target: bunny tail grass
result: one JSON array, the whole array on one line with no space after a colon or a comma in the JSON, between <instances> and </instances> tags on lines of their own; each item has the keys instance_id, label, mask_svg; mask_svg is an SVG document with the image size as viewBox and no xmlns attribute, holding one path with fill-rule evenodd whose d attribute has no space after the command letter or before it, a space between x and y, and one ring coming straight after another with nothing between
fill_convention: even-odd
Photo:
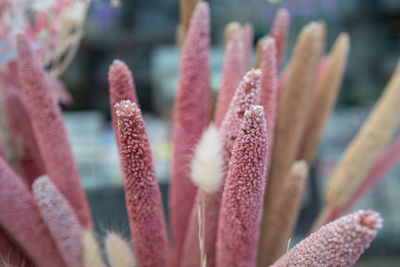
<instances>
[{"instance_id":1,"label":"bunny tail grass","mask_svg":"<svg viewBox=\"0 0 400 267\"><path fill-rule=\"evenodd\" d=\"M25 36L21 34L17 36L17 43L18 73L21 83L23 93L26 99L26 106L38 145L45 167L46 173L49 175L61 192L66 198L77 215L82 226L86 228L92 228L93 225L87 201L80 180L78 172L78 168L74 159L60 108L57 103L46 73L42 67L40 62L33 51L28 40Z\"/></svg>"},{"instance_id":2,"label":"bunny tail grass","mask_svg":"<svg viewBox=\"0 0 400 267\"><path fill-rule=\"evenodd\" d=\"M82 267L82 246L81 239L82 231L78 220L68 202L56 187L47 175L43 175L35 180L32 186L32 190L43 219L46 223L56 245L68 267Z\"/></svg>"},{"instance_id":3,"label":"bunny tail grass","mask_svg":"<svg viewBox=\"0 0 400 267\"><path fill-rule=\"evenodd\" d=\"M159 266L168 266L168 261L169 247L164 216L159 188L152 157L152 153L145 126L141 113L136 104L128 100L117 103L115 107L118 120L118 134L120 149L120 154L121 166L124 179L124 183L126 203L133 244L138 265L142 267Z\"/></svg>"},{"instance_id":4,"label":"bunny tail grass","mask_svg":"<svg viewBox=\"0 0 400 267\"><path fill-rule=\"evenodd\" d=\"M204 237L202 239L203 253L207 255L207 266L214 266L215 255L216 230L218 219L218 214L220 202L220 193L225 175L223 170L224 160L222 152L222 141L219 132L212 123L204 133L199 143L197 144L192 165L192 180L195 185L199 187L194 205L191 214L189 227L186 234L181 261L181 266L189 267L190 266L197 267L201 265L202 259L201 251L199 245L199 230L203 230ZM201 218L204 229L199 229L198 207L201 207Z\"/></svg>"},{"instance_id":5,"label":"bunny tail grass","mask_svg":"<svg viewBox=\"0 0 400 267\"><path fill-rule=\"evenodd\" d=\"M103 261L100 247L93 232L89 230L85 230L82 235L83 257L83 266L86 267L106 267L106 266Z\"/></svg>"},{"instance_id":6,"label":"bunny tail grass","mask_svg":"<svg viewBox=\"0 0 400 267\"><path fill-rule=\"evenodd\" d=\"M230 266L236 266L251 267L256 265L257 249L264 194L266 179L266 158L268 143L268 137L264 112L262 106L252 106L244 115L242 125L234 146L227 179L224 187L218 227L217 240L217 266L221 267Z\"/></svg>"},{"instance_id":7,"label":"bunny tail grass","mask_svg":"<svg viewBox=\"0 0 400 267\"><path fill-rule=\"evenodd\" d=\"M107 256L108 261L111 267L134 267L136 264L135 258L132 249L128 243L119 235L112 232L108 232L105 239L105 249Z\"/></svg>"},{"instance_id":8,"label":"bunny tail grass","mask_svg":"<svg viewBox=\"0 0 400 267\"><path fill-rule=\"evenodd\" d=\"M222 142L220 134L214 125L212 123L204 132L199 142L196 147L191 168L191 178L194 184L201 190L209 194L214 193L221 187L224 173L223 170Z\"/></svg>"},{"instance_id":9,"label":"bunny tail grass","mask_svg":"<svg viewBox=\"0 0 400 267\"><path fill-rule=\"evenodd\" d=\"M210 73L209 60L210 32L210 12L208 2L200 1L196 6L191 19L190 27L188 31L183 49L178 86L175 102L172 126L172 133L173 153L171 165L171 170L169 192L169 207L171 223L171 230L173 239L175 256L173 261L177 264L180 259L185 236L188 226L191 212L195 199L197 190L190 179L190 165L195 147L199 140L203 132L209 123L211 104L211 95L209 73ZM136 255L139 263L139 254Z\"/></svg>"}]
</instances>

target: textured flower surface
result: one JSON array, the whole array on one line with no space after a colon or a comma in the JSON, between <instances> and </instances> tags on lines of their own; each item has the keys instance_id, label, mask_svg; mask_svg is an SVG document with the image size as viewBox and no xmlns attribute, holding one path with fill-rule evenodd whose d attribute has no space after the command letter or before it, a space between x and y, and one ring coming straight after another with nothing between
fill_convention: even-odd
<instances>
[{"instance_id":1,"label":"textured flower surface","mask_svg":"<svg viewBox=\"0 0 400 267\"><path fill-rule=\"evenodd\" d=\"M378 231L382 226L382 219L378 213L371 211L363 211L361 210L338 219L324 226L320 229L298 244L275 263L272 267L285 266L351 266L356 263L359 257L370 244L375 237Z\"/></svg>"}]
</instances>

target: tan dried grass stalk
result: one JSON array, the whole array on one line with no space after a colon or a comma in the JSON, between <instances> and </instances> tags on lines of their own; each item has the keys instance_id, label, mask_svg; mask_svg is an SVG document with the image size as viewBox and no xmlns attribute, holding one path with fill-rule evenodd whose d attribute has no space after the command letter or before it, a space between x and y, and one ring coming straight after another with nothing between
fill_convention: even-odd
<instances>
[{"instance_id":1,"label":"tan dried grass stalk","mask_svg":"<svg viewBox=\"0 0 400 267\"><path fill-rule=\"evenodd\" d=\"M287 246L287 239L289 241L296 224L304 191L308 176L308 167L306 161L296 161L292 166L287 178L282 187L281 193L275 200L274 204L271 208L268 218L266 222L268 226L264 232L263 237L264 243L260 244L258 254L258 267L268 266L274 263L279 257L283 255Z\"/></svg>"},{"instance_id":2,"label":"tan dried grass stalk","mask_svg":"<svg viewBox=\"0 0 400 267\"><path fill-rule=\"evenodd\" d=\"M309 163L313 160L323 133L324 128L334 106L341 84L345 68L347 62L350 45L349 35L346 33L341 33L337 39L329 55L328 62L319 86L314 90L316 91L309 112L302 143L302 148L300 149L298 159L304 159Z\"/></svg>"}]
</instances>

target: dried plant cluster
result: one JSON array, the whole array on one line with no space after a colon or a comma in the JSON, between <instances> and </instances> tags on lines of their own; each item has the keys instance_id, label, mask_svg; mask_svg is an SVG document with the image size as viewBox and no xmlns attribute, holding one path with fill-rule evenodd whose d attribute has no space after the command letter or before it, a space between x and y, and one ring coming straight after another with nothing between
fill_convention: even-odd
<instances>
[{"instance_id":1,"label":"dried plant cluster","mask_svg":"<svg viewBox=\"0 0 400 267\"><path fill-rule=\"evenodd\" d=\"M52 89L52 82L25 34L19 34L16 39L17 60L8 64L9 71L1 77L4 108L16 146L24 149L25 157L18 156L13 166L3 152L0 158L0 252L2 266L100 267L108 265L113 267L210 266L224 267L285 266L352 266L375 237L382 224L382 218L375 211L360 211L338 218L379 181L396 164L400 154L400 141L388 145L399 120L400 96L400 66L396 71L373 111L338 163L326 192L326 207L317 220L313 233L285 253L298 217L302 197L308 176L308 166L313 160L326 122L333 108L341 83L350 46L349 36L345 33L339 35L330 52L325 54L326 25L321 22L312 22L306 25L299 35L291 58L283 72L281 67L290 23L290 15L285 9L278 12L269 34L260 40L257 46L257 59L254 69L250 69L253 34L252 26L232 23L227 26L224 64L221 86L213 116L209 75L210 13L208 4L202 1L181 1L182 17L180 36L182 59L173 117L173 149L170 190L171 241L169 238L150 146L130 70L122 61L116 60L110 67L109 76L112 122L115 132L124 180L126 202L132 238L132 244L110 231L104 241L104 254L93 230L93 223L66 132L60 109Z\"/></svg>"}]
</instances>

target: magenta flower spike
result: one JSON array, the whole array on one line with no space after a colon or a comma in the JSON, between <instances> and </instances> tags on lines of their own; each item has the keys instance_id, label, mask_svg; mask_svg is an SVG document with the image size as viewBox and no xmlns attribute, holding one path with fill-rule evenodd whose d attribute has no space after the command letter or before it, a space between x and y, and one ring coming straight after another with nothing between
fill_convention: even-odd
<instances>
[{"instance_id":1,"label":"magenta flower spike","mask_svg":"<svg viewBox=\"0 0 400 267\"><path fill-rule=\"evenodd\" d=\"M228 176L225 185L223 194L218 227L217 242L217 267L232 266L246 266L251 267L256 266L256 259L260 224L262 213L264 193L266 181L266 156L268 147L267 126L262 106L252 106L245 114L241 128L233 149L232 158L230 162Z\"/></svg>"},{"instance_id":2,"label":"magenta flower spike","mask_svg":"<svg viewBox=\"0 0 400 267\"><path fill-rule=\"evenodd\" d=\"M274 133L276 117L278 108L278 74L277 57L276 44L274 38L268 38L265 42L263 48L261 64L261 68L263 75L261 83L261 94L260 105L263 106L270 135L269 134L270 145L269 149L272 149L274 137Z\"/></svg>"},{"instance_id":3,"label":"magenta flower spike","mask_svg":"<svg viewBox=\"0 0 400 267\"><path fill-rule=\"evenodd\" d=\"M222 81L218 96L218 98L216 106L216 110L214 118L214 122L217 127L220 127L223 120L229 107L230 103L241 80L243 71L242 68L243 64L244 50L243 43L240 37L236 34L229 39L226 47L226 51L224 57L223 69L222 74Z\"/></svg>"},{"instance_id":4,"label":"magenta flower spike","mask_svg":"<svg viewBox=\"0 0 400 267\"><path fill-rule=\"evenodd\" d=\"M239 132L242 122L244 114L251 106L259 103L261 91L261 87L262 71L258 70L250 70L244 77L236 91L224 120L222 123L220 132L223 146L223 170L226 171L229 163L234 142ZM215 266L215 252L219 214L221 202L223 186L216 191L205 195L205 250L207 257L207 266L211 267ZM185 240L181 263L181 267L195 267L200 266L200 254L198 230L198 207L201 203L203 193L198 191L196 197L195 205L193 205L190 221Z\"/></svg>"},{"instance_id":5,"label":"magenta flower spike","mask_svg":"<svg viewBox=\"0 0 400 267\"><path fill-rule=\"evenodd\" d=\"M249 69L251 64L252 55L253 47L254 33L253 26L248 23L244 25L243 30L243 35L244 53L243 66L242 73L246 73Z\"/></svg>"},{"instance_id":6,"label":"magenta flower spike","mask_svg":"<svg viewBox=\"0 0 400 267\"><path fill-rule=\"evenodd\" d=\"M190 164L195 146L200 138L209 121L210 110L209 63L210 28L209 7L206 2L202 1L197 4L191 19L190 27L185 41L182 58L178 89L175 102L172 135L173 149L169 201L172 234L174 242L175 255L174 262L179 262L183 244L196 194L196 188L192 183L190 179Z\"/></svg>"},{"instance_id":7,"label":"magenta flower spike","mask_svg":"<svg viewBox=\"0 0 400 267\"><path fill-rule=\"evenodd\" d=\"M393 169L400 160L400 137L398 137L393 143L389 145L373 166L360 186L355 193L345 205L337 207L332 211L328 221L334 220L335 219L352 208L360 199L371 191L380 181L384 179L389 172Z\"/></svg>"},{"instance_id":8,"label":"magenta flower spike","mask_svg":"<svg viewBox=\"0 0 400 267\"><path fill-rule=\"evenodd\" d=\"M135 86L131 72L128 67L123 61L119 60L114 60L109 70L108 77L109 84L110 88L110 106L112 119L112 123L114 132L117 142L118 142L117 117L115 110L115 104L116 104L123 100L128 100L139 105L137 99Z\"/></svg>"},{"instance_id":9,"label":"magenta flower spike","mask_svg":"<svg viewBox=\"0 0 400 267\"><path fill-rule=\"evenodd\" d=\"M35 179L44 173L44 166L34 134L30 119L26 109L26 105L19 88L11 87L5 87L3 91L4 109L9 127L12 134L12 141L17 154L16 156L24 179L29 186L32 184Z\"/></svg>"},{"instance_id":10,"label":"magenta flower spike","mask_svg":"<svg viewBox=\"0 0 400 267\"><path fill-rule=\"evenodd\" d=\"M239 86L236 90L235 94L230 104L229 109L224 119L220 128L220 132L222 139L224 151L223 151L225 162L225 169L227 169L231 156L234 143L239 133L239 131L242 125L242 121L245 113L252 105L256 105L260 102L261 88L261 83L263 75L262 71L258 69L252 69L244 76L242 81Z\"/></svg>"},{"instance_id":11,"label":"magenta flower spike","mask_svg":"<svg viewBox=\"0 0 400 267\"><path fill-rule=\"evenodd\" d=\"M272 26L270 35L275 39L277 48L277 57L278 71L282 65L286 46L287 38L289 33L290 27L290 14L287 10L283 8L278 11L275 18Z\"/></svg>"},{"instance_id":12,"label":"magenta flower spike","mask_svg":"<svg viewBox=\"0 0 400 267\"><path fill-rule=\"evenodd\" d=\"M307 238L302 241L279 259L272 267L297 266L343 266L341 267L352 266L356 262L365 249L367 249L379 230L382 226L382 219L379 214L373 211L366 211L360 210L356 212L340 218L322 227Z\"/></svg>"},{"instance_id":13,"label":"magenta flower spike","mask_svg":"<svg viewBox=\"0 0 400 267\"><path fill-rule=\"evenodd\" d=\"M168 256L169 250L164 216L162 206L161 198L153 162L151 149L147 135L144 122L139 109L136 104L128 100L124 100L116 104L115 108L118 121L118 135L120 147L120 157L124 180L126 203L134 249L137 260L138 266L149 267L168 266Z\"/></svg>"},{"instance_id":14,"label":"magenta flower spike","mask_svg":"<svg viewBox=\"0 0 400 267\"><path fill-rule=\"evenodd\" d=\"M48 227L48 228L59 251L60 251L64 261L68 267L83 267L82 242L82 230L79 221L71 207L66 199L50 179L48 176L44 175L35 180L32 186L32 191L42 217Z\"/></svg>"},{"instance_id":15,"label":"magenta flower spike","mask_svg":"<svg viewBox=\"0 0 400 267\"><path fill-rule=\"evenodd\" d=\"M60 108L57 103L45 72L42 67L38 59L31 49L29 42L23 35L17 35L17 50L19 73L23 93L26 99L26 106L38 145L45 167L46 172L53 180L56 185L69 202L77 215L82 226L86 228L92 228L93 225L87 201L79 178L78 169L73 156Z\"/></svg>"},{"instance_id":16,"label":"magenta flower spike","mask_svg":"<svg viewBox=\"0 0 400 267\"><path fill-rule=\"evenodd\" d=\"M17 246L22 249L35 265L39 266L66 267L60 255L49 231L42 218L37 205L31 193L26 185L16 173L12 169L4 159L0 157L0 204L0 224L5 231L7 235L11 237Z\"/></svg>"}]
</instances>

